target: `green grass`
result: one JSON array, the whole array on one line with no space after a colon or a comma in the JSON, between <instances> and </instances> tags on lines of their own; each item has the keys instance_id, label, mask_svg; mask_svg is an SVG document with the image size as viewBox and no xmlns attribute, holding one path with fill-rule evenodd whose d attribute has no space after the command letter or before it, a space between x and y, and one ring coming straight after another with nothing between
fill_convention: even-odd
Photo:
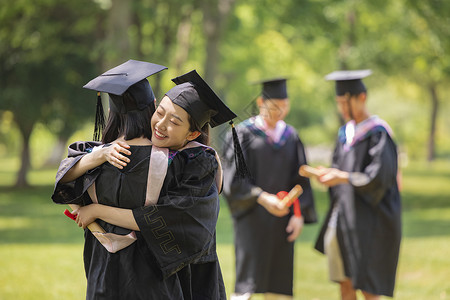
<instances>
[{"instance_id":1,"label":"green grass","mask_svg":"<svg viewBox=\"0 0 450 300\"><path fill-rule=\"evenodd\" d=\"M33 170L28 177L35 187L20 190L9 187L15 182L15 171L18 166L17 160L0 159L0 163L3 167L0 171L0 299L83 299L86 285L82 261L83 233L75 224L62 214L65 207L53 204L50 198L53 187L53 180L56 170ZM403 170L403 225L404 237L402 243L395 295L395 299L413 300L434 299L450 299L450 259L449 254L450 245L450 161L442 161L429 165L417 163L411 164ZM328 281L325 257L313 250L313 244L320 225L316 224L305 228L296 245L295 274L295 283L294 287L295 299L324 300L338 299L338 287ZM234 281L234 254L232 224L227 205L223 201L217 229L218 252L228 295L232 292ZM328 202L325 189L313 185L319 213L322 219Z\"/></svg>"}]
</instances>

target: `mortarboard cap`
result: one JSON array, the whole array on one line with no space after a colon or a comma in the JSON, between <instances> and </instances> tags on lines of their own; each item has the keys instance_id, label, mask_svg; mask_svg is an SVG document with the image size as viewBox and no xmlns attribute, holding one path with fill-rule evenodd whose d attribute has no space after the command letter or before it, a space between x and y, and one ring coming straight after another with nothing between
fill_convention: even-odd
<instances>
[{"instance_id":1,"label":"mortarboard cap","mask_svg":"<svg viewBox=\"0 0 450 300\"><path fill-rule=\"evenodd\" d=\"M208 122L212 128L228 121L232 128L232 133L237 174L241 178L247 178L251 177L250 173L246 165L242 150L235 127L232 120L237 117L223 102L195 70L193 70L171 80L178 85L165 93L173 102L178 105L188 112L191 117L202 127Z\"/></svg>"},{"instance_id":2,"label":"mortarboard cap","mask_svg":"<svg viewBox=\"0 0 450 300\"><path fill-rule=\"evenodd\" d=\"M98 140L101 131L105 124L102 105L99 92L107 92L110 96L110 109L122 113L134 110L143 110L154 102L155 96L149 83L146 78L167 68L167 67L147 62L132 60L128 61L109 70L88 82L83 88L94 90L98 92L97 110L94 136L94 140ZM134 101L124 101L124 95L126 91Z\"/></svg>"},{"instance_id":3,"label":"mortarboard cap","mask_svg":"<svg viewBox=\"0 0 450 300\"><path fill-rule=\"evenodd\" d=\"M94 90L100 92L105 92L111 95L122 96L127 90L136 102L136 106L134 109L142 110L153 102L155 97L151 88L146 78L167 68L167 67L147 62L132 60L128 60L128 61L107 71L99 76L93 79L86 84L83 88ZM134 108L125 107L121 102L122 98L112 96L112 102L122 114Z\"/></svg>"},{"instance_id":4,"label":"mortarboard cap","mask_svg":"<svg viewBox=\"0 0 450 300\"><path fill-rule=\"evenodd\" d=\"M349 93L352 95L356 95L367 91L366 88L361 79L366 77L372 74L372 71L368 69L364 70L355 70L335 71L325 76L325 80L332 80L336 81L336 95L341 96L346 95L344 94Z\"/></svg>"},{"instance_id":5,"label":"mortarboard cap","mask_svg":"<svg viewBox=\"0 0 450 300\"><path fill-rule=\"evenodd\" d=\"M174 103L178 105L188 112L191 117L202 127L208 122L212 128L235 118L236 116L222 101L203 79L202 79L195 69L171 80L178 85L165 93L172 101Z\"/></svg>"},{"instance_id":6,"label":"mortarboard cap","mask_svg":"<svg viewBox=\"0 0 450 300\"><path fill-rule=\"evenodd\" d=\"M276 78L272 79L266 80L258 82L262 84L262 97L265 99L284 99L288 98L287 89L286 78Z\"/></svg>"}]
</instances>

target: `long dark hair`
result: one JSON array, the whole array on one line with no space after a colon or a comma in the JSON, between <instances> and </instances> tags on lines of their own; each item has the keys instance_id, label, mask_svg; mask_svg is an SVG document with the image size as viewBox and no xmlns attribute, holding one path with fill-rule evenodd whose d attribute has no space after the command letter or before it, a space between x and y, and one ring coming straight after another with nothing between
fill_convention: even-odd
<instances>
[{"instance_id":1,"label":"long dark hair","mask_svg":"<svg viewBox=\"0 0 450 300\"><path fill-rule=\"evenodd\" d=\"M209 125L207 122L201 129L200 127L196 121L188 114L189 124L190 126L189 130L193 132L194 131L198 131L201 133L194 141L198 142L202 144L210 146L209 145Z\"/></svg>"},{"instance_id":2,"label":"long dark hair","mask_svg":"<svg viewBox=\"0 0 450 300\"><path fill-rule=\"evenodd\" d=\"M124 136L125 140L129 140L140 137L144 137L151 139L152 134L151 127L151 120L152 116L155 111L155 106L151 104L148 107L142 110L132 110L125 113L121 113L115 109L110 109L107 124L102 135L102 144L111 143L119 137ZM133 98L127 91L122 96L125 107L131 107L126 104L130 103L135 106L136 101Z\"/></svg>"}]
</instances>

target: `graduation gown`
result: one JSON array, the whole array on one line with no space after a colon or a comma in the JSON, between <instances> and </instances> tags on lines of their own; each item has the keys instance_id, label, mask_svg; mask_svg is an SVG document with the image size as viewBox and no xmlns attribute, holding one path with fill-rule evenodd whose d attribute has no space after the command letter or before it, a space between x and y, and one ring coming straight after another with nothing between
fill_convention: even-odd
<instances>
[{"instance_id":1,"label":"graduation gown","mask_svg":"<svg viewBox=\"0 0 450 300\"><path fill-rule=\"evenodd\" d=\"M225 144L223 164L224 170L224 194L228 202L233 218L235 237L236 280L235 293L264 293L268 292L288 295L292 295L293 279L294 243L287 241L287 234L285 230L292 213L284 217L276 217L268 213L266 209L257 203L257 198L262 191L275 194L281 191L290 191L297 183L303 187L303 193L300 197L301 209L306 224L316 222L316 215L313 196L309 180L298 174L299 167L306 163L305 151L302 143L293 127L287 125L279 143L273 143L264 133L256 127L253 118L243 122L236 127L246 163L252 178L243 180L236 177L236 171L233 147L228 147L232 142L230 136Z\"/></svg>"},{"instance_id":2,"label":"graduation gown","mask_svg":"<svg viewBox=\"0 0 450 300\"><path fill-rule=\"evenodd\" d=\"M151 146L131 146L130 163L121 171L107 162L73 182L66 184L58 183L66 171L79 160L86 149L98 144L92 143L75 143L69 147L69 158L63 161L57 174L57 180L52 198L57 203L74 203L83 205L93 203L85 190L95 181L96 192L99 204L131 209L140 230L136 232L137 241L116 253L109 253L86 228L85 233L84 261L87 280L87 299L226 299L223 281L216 251L215 230L219 209L218 192L215 179L218 164L212 151L202 147L187 149L177 153L170 153L170 164L156 205L144 206ZM106 231L124 235L131 231L97 219L97 221Z\"/></svg>"},{"instance_id":3,"label":"graduation gown","mask_svg":"<svg viewBox=\"0 0 450 300\"><path fill-rule=\"evenodd\" d=\"M345 126L340 129L333 157L332 167L345 171L350 172L349 180L350 184L338 185L329 189L330 199L330 207L316 243L315 248L324 254L324 237L333 208L336 207L338 213L336 229L338 242L344 266L346 277L350 278L355 289L360 289L370 293L380 295L393 296L401 236L401 207L400 196L397 184L397 153L396 146L385 126L374 126L350 147L346 143Z\"/></svg>"}]
</instances>

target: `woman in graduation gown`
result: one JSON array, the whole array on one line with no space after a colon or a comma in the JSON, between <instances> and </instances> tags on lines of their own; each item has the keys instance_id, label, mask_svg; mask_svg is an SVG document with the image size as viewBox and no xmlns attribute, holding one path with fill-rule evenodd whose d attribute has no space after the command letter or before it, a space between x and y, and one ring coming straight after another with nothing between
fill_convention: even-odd
<instances>
[{"instance_id":1,"label":"woman in graduation gown","mask_svg":"<svg viewBox=\"0 0 450 300\"><path fill-rule=\"evenodd\" d=\"M236 278L234 299L249 299L253 293L265 293L268 299L287 299L293 296L294 243L301 231L303 224L316 222L316 216L313 196L309 180L299 175L298 170L300 166L307 163L303 145L295 129L283 121L289 110L289 103L285 79L277 79L263 82L263 95L256 100L261 114L241 122L236 128L251 179L243 180L237 177L233 151L225 143L224 158L224 192L233 217L235 237ZM281 191L290 191L296 184L300 184L304 190L300 198L302 216L295 215L293 211L278 209L279 198L275 195Z\"/></svg>"},{"instance_id":2,"label":"woman in graduation gown","mask_svg":"<svg viewBox=\"0 0 450 300\"><path fill-rule=\"evenodd\" d=\"M215 229L219 208L218 194L221 182L219 163L213 149L195 142L186 143L199 137L200 129L205 130L209 123L213 126L218 125L208 105L198 106L199 102L218 102L222 103L212 90L204 91L206 84L195 71L173 79L178 85L167 93L153 117L151 123L153 146L143 143L135 145L136 139L127 140L130 149L120 149L127 157L120 155L115 166L105 163L87 172L80 178L63 184L68 169L74 169L81 160L89 143L78 143L69 148L69 158L62 162L58 175L53 200L58 203L76 203L84 206L75 211L79 225L84 228L95 219L106 231L113 245L111 253L111 243L106 243L109 248L102 245L90 231L86 230L84 257L87 280L87 299L226 299L225 291L215 247ZM214 111L224 119L236 117L225 105L221 112ZM135 239L127 247L123 237ZM117 156L119 151L111 151Z\"/></svg>"},{"instance_id":3,"label":"woman in graduation gown","mask_svg":"<svg viewBox=\"0 0 450 300\"><path fill-rule=\"evenodd\" d=\"M361 79L371 74L370 70L338 71L327 75L327 79L336 81L336 99L339 111L348 122L340 129L333 156L332 167L321 169L320 182L330 187L330 207L316 243L316 249L327 255L331 280L340 283L342 299L356 299L356 290L361 290L366 299L379 299L379 295L393 296L401 236L401 206L397 178L398 167L396 146L392 138L392 131L387 123L376 116L370 116L366 108L366 89Z\"/></svg>"}]
</instances>

